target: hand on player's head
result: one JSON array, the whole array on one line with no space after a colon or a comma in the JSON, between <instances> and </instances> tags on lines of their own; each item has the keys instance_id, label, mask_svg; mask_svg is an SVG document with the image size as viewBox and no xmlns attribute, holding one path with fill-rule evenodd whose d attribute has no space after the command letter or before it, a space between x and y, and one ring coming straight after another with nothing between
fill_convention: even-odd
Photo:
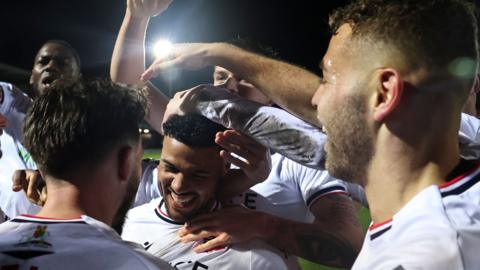
<instances>
[{"instance_id":1,"label":"hand on player's head","mask_svg":"<svg viewBox=\"0 0 480 270\"><path fill-rule=\"evenodd\" d=\"M220 156L224 158L228 162L242 169L246 176L252 180L260 182L266 179L270 173L271 169L271 162L269 150L265 147L246 135L234 130L225 130L227 131L219 132L216 135L215 142L224 149L220 151Z\"/></svg>"}]
</instances>

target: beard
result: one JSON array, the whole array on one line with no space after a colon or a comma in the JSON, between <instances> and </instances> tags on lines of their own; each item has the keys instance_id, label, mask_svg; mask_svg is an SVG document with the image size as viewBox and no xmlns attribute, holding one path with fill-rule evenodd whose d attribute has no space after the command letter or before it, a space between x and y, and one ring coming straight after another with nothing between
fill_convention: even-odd
<instances>
[{"instance_id":1,"label":"beard","mask_svg":"<svg viewBox=\"0 0 480 270\"><path fill-rule=\"evenodd\" d=\"M136 196L137 190L138 190L139 178L138 174L135 173L130 177L127 188L126 193L122 202L114 217L112 224L112 228L120 235L121 235L125 221L126 214L130 209L133 202Z\"/></svg>"},{"instance_id":2,"label":"beard","mask_svg":"<svg viewBox=\"0 0 480 270\"><path fill-rule=\"evenodd\" d=\"M170 198L168 199L164 197L165 208L170 218L178 222L186 222L190 220L203 213L207 213L209 211L212 206L215 199L213 197L205 201L194 209L188 212L183 212L175 211L173 207L170 204ZM198 200L199 198L198 197L194 200ZM166 196L170 196L172 195L168 195Z\"/></svg>"},{"instance_id":3,"label":"beard","mask_svg":"<svg viewBox=\"0 0 480 270\"><path fill-rule=\"evenodd\" d=\"M373 137L371 133L366 119L367 107L362 95L348 96L337 111L330 113L328 118L324 122L328 132L326 148L327 153L325 167L332 176L347 181L361 184L366 178L368 165L373 155Z\"/></svg>"}]
</instances>

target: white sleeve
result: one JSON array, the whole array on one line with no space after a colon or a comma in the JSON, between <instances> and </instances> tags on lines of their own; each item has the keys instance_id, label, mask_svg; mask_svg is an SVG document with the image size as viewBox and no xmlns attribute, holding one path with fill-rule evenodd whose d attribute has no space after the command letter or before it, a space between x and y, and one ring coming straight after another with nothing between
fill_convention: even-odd
<instances>
[{"instance_id":1,"label":"white sleeve","mask_svg":"<svg viewBox=\"0 0 480 270\"><path fill-rule=\"evenodd\" d=\"M289 179L293 179L297 184L299 188L306 205L310 208L313 203L318 199L326 195L336 193L349 195L344 182L330 176L326 170L319 170L306 167L289 159L285 159L282 172L282 178Z\"/></svg>"},{"instance_id":2,"label":"white sleeve","mask_svg":"<svg viewBox=\"0 0 480 270\"><path fill-rule=\"evenodd\" d=\"M213 121L223 125L226 127L235 129L253 138L263 145L280 154L309 167L316 168L324 168L324 144L327 136L316 127L300 119L281 109L267 106L240 97L231 93L227 90L209 85L204 85L197 88L187 104L182 107L201 114Z\"/></svg>"},{"instance_id":3,"label":"white sleeve","mask_svg":"<svg viewBox=\"0 0 480 270\"><path fill-rule=\"evenodd\" d=\"M13 138L19 141L22 141L22 129L23 121L25 117L27 110L32 106L32 101L27 95L17 88L12 85L8 83L0 82L1 97L0 104L0 113L4 115L8 120L8 125L5 129Z\"/></svg>"},{"instance_id":4,"label":"white sleeve","mask_svg":"<svg viewBox=\"0 0 480 270\"><path fill-rule=\"evenodd\" d=\"M480 159L480 119L470 115L462 113L459 134L460 152L462 157L468 159Z\"/></svg>"},{"instance_id":5,"label":"white sleeve","mask_svg":"<svg viewBox=\"0 0 480 270\"><path fill-rule=\"evenodd\" d=\"M157 176L157 172L158 160L148 159L144 159L142 162L142 174L136 196L134 202L130 208L136 207L149 202L154 199L160 197L160 192L158 187Z\"/></svg>"}]
</instances>

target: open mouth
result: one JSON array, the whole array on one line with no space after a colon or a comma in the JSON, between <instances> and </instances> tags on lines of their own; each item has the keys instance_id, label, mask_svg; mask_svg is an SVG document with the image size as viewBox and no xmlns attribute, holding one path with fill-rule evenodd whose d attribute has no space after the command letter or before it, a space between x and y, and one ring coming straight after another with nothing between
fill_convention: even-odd
<instances>
[{"instance_id":1,"label":"open mouth","mask_svg":"<svg viewBox=\"0 0 480 270\"><path fill-rule=\"evenodd\" d=\"M176 194L175 192L171 191L170 195L174 204L173 206L178 209L187 209L191 207L194 203L197 196L193 194L189 194L185 195L181 194Z\"/></svg>"},{"instance_id":2,"label":"open mouth","mask_svg":"<svg viewBox=\"0 0 480 270\"><path fill-rule=\"evenodd\" d=\"M50 87L51 85L57 78L56 76L48 76L44 78L41 82L44 87Z\"/></svg>"}]
</instances>

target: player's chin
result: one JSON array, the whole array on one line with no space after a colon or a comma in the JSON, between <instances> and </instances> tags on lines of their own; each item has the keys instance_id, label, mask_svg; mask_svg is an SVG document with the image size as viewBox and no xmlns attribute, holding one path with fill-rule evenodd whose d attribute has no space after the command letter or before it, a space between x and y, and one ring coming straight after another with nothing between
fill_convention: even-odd
<instances>
[{"instance_id":1,"label":"player's chin","mask_svg":"<svg viewBox=\"0 0 480 270\"><path fill-rule=\"evenodd\" d=\"M196 208L197 210L198 198L194 197L187 200L181 200L175 199L170 193L168 196L168 207L171 213L171 214L175 214L178 218L182 217L183 218L190 216L190 213L195 212Z\"/></svg>"}]
</instances>

